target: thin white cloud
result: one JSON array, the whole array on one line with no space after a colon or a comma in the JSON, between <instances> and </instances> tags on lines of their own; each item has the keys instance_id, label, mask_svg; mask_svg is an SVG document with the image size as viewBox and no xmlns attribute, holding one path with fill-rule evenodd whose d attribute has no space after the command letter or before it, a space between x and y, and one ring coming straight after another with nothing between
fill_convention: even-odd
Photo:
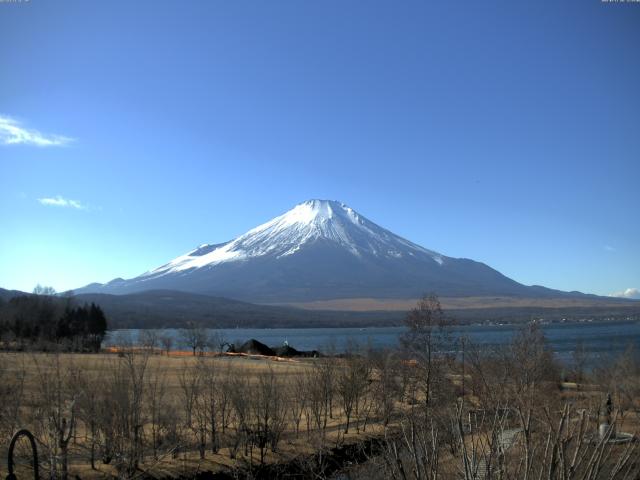
<instances>
[{"instance_id":1,"label":"thin white cloud","mask_svg":"<svg viewBox=\"0 0 640 480\"><path fill-rule=\"evenodd\" d=\"M46 206L52 206L56 207L71 208L81 210L88 210L87 206L76 200L68 199L58 195L59 196L53 197L38 198L39 203Z\"/></svg>"},{"instance_id":2,"label":"thin white cloud","mask_svg":"<svg viewBox=\"0 0 640 480\"><path fill-rule=\"evenodd\" d=\"M615 248L609 245L604 245L603 249L609 252L615 252L616 250Z\"/></svg>"},{"instance_id":3,"label":"thin white cloud","mask_svg":"<svg viewBox=\"0 0 640 480\"><path fill-rule=\"evenodd\" d=\"M43 134L36 130L32 129L28 129L21 125L21 123L9 117L0 115L0 145L32 145L40 147L63 146L73 141L73 139L68 137L57 135L47 134Z\"/></svg>"},{"instance_id":4,"label":"thin white cloud","mask_svg":"<svg viewBox=\"0 0 640 480\"><path fill-rule=\"evenodd\" d=\"M633 299L640 299L640 289L636 288L627 288L627 289L621 292L612 293L610 296L615 297Z\"/></svg>"}]
</instances>

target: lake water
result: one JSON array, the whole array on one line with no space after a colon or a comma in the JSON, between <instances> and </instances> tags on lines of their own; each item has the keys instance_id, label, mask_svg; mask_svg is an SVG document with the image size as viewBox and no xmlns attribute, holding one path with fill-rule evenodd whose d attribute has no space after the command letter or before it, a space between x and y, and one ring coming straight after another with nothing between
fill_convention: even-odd
<instances>
[{"instance_id":1,"label":"lake water","mask_svg":"<svg viewBox=\"0 0 640 480\"><path fill-rule=\"evenodd\" d=\"M344 351L350 343L377 348L391 348L397 346L399 336L405 331L405 327L379 327L366 329L354 328L309 328L265 329L217 329L212 331L222 335L227 342L238 344L252 338L273 347L282 345L285 341L297 350ZM598 359L614 356L624 352L629 345L633 345L640 351L640 322L620 321L616 322L595 322L551 324L542 327L551 347L561 361L570 362L575 349L580 343L589 356L592 363ZM453 337L466 336L474 343L487 346L503 345L510 342L520 327L515 325L473 325L455 327ZM103 345L107 346L119 343L123 336L135 342L139 334L140 330L118 330L109 332ZM175 338L174 349L186 349L186 345L181 344L179 330L167 329L162 332Z\"/></svg>"}]
</instances>

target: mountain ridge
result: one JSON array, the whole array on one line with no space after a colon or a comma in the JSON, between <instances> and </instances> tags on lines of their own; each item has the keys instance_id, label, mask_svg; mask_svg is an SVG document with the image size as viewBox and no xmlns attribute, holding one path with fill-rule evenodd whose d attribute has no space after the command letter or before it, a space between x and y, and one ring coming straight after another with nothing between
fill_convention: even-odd
<instances>
[{"instance_id":1,"label":"mountain ridge","mask_svg":"<svg viewBox=\"0 0 640 480\"><path fill-rule=\"evenodd\" d=\"M413 243L376 224L343 203L337 201L313 199L307 201L227 242L212 244L204 244L158 267L131 279L115 279L105 284L91 284L78 289L77 293L101 293L124 294L156 289L175 290L237 299L254 303L287 303L362 297L411 299L419 297L425 292L434 292L441 296L462 297L468 296L561 297L586 295L578 292L564 292L539 286L524 286L483 263L465 258L453 258Z\"/></svg>"}]
</instances>

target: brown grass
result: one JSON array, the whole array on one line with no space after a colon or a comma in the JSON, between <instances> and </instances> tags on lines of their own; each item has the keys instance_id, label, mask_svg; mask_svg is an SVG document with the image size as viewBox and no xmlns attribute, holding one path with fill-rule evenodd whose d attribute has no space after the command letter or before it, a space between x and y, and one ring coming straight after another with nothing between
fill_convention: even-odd
<instances>
[{"instance_id":1,"label":"brown grass","mask_svg":"<svg viewBox=\"0 0 640 480\"><path fill-rule=\"evenodd\" d=\"M639 305L617 299L597 298L566 298L552 299L530 298L504 297L497 296L485 297L440 297L441 306L445 309L456 309L511 308L535 307L542 308L598 307L619 307L627 305L637 308ZM286 305L309 310L364 311L407 311L414 308L419 299L387 299L365 298L349 298L343 299L322 300L307 302L296 302L278 305Z\"/></svg>"},{"instance_id":2,"label":"brown grass","mask_svg":"<svg viewBox=\"0 0 640 480\"><path fill-rule=\"evenodd\" d=\"M216 369L231 369L233 376L246 376L254 380L260 375L273 371L285 385L296 377L312 370L315 359L290 359L241 354L210 354L204 359ZM141 466L142 470L156 477L171 478L190 476L199 471L214 471L240 464L246 460L240 451L236 460L231 460L228 447L223 446L216 455L208 451L203 461L195 450L181 452L176 459L167 452L156 461L148 455ZM181 352L149 354L147 368L148 376L162 371L165 379L169 401L179 409L181 394L180 376L186 369L195 368L202 357L194 357L192 352ZM37 382L44 372L54 369L53 355L45 353L6 353L0 353L0 364L4 366L5 376L22 369L26 374L24 399L33 398L38 388ZM301 455L312 454L316 451L316 446L305 430L305 419L300 423L300 434L296 437L293 424L289 424L276 454L268 451L265 462L287 462ZM79 368L88 373L95 372L101 375L108 375L110 365L119 360L119 352L110 348L106 353L93 354L59 353L60 369ZM343 432L344 418L336 405L334 418L328 422L326 444L334 446L340 442L355 443L371 436L380 434L381 425L367 425L367 433L359 433L353 428L347 436ZM77 445L70 450L70 474L85 478L103 478L117 473L112 466L97 462L97 470L90 470L87 452ZM6 476L6 449L8 445L3 445L0 450L3 460L0 464L0 477ZM87 433L85 426L79 421L76 436L81 440ZM144 355L143 349L137 349L134 355ZM22 427L33 429L29 424Z\"/></svg>"}]
</instances>

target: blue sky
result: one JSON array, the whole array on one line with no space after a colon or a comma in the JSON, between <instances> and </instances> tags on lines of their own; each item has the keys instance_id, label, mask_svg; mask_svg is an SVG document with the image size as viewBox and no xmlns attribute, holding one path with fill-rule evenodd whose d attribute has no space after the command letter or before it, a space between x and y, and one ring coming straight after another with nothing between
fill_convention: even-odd
<instances>
[{"instance_id":1,"label":"blue sky","mask_svg":"<svg viewBox=\"0 0 640 480\"><path fill-rule=\"evenodd\" d=\"M447 255L480 260L523 283L604 294L640 287L640 3L602 3L598 0L525 2L325 1L116 1L102 2L33 0L0 4L0 287L31 290L37 282L62 290L117 277L133 277L201 244L226 241L310 198L339 199L381 225L417 243Z\"/></svg>"}]
</instances>

